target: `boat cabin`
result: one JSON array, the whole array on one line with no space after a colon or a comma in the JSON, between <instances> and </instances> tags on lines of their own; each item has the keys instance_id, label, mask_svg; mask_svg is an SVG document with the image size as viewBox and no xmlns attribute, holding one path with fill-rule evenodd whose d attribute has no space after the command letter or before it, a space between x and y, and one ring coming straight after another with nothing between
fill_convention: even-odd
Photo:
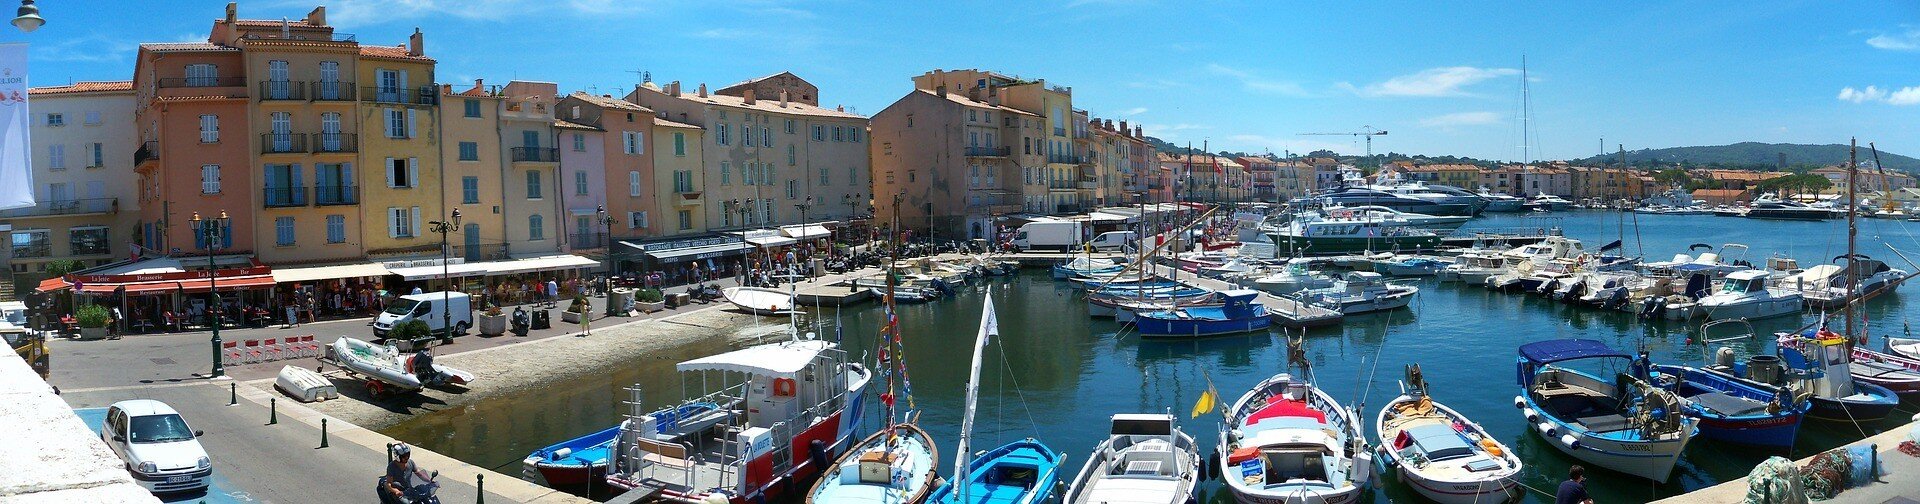
<instances>
[{"instance_id":1,"label":"boat cabin","mask_svg":"<svg viewBox=\"0 0 1920 504\"><path fill-rule=\"evenodd\" d=\"M1768 276L1766 272L1759 270L1742 270L1727 275L1723 280L1719 293L1726 294L1744 294L1765 292Z\"/></svg>"}]
</instances>

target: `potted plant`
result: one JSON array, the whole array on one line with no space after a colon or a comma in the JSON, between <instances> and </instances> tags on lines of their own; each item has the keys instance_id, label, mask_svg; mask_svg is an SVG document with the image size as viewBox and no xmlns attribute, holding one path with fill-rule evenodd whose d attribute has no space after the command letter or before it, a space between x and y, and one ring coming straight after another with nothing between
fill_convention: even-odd
<instances>
[{"instance_id":1,"label":"potted plant","mask_svg":"<svg viewBox=\"0 0 1920 504\"><path fill-rule=\"evenodd\" d=\"M401 351L412 351L429 342L432 338L432 331L426 322L419 320L412 320L397 326L388 333L387 341Z\"/></svg>"},{"instance_id":2,"label":"potted plant","mask_svg":"<svg viewBox=\"0 0 1920 504\"><path fill-rule=\"evenodd\" d=\"M106 307L99 305L82 305L76 311L75 317L81 333L81 339L105 339L108 334L107 326L109 322L110 314Z\"/></svg>"},{"instance_id":3,"label":"potted plant","mask_svg":"<svg viewBox=\"0 0 1920 504\"><path fill-rule=\"evenodd\" d=\"M665 303L664 294L657 288L647 288L639 291L636 295L636 303L639 310L650 313L660 311L665 308Z\"/></svg>"},{"instance_id":4,"label":"potted plant","mask_svg":"<svg viewBox=\"0 0 1920 504\"><path fill-rule=\"evenodd\" d=\"M577 324L581 322L582 317L589 316L590 306L586 297L582 295L576 295L572 303L563 313L562 319L564 323L568 323Z\"/></svg>"},{"instance_id":5,"label":"potted plant","mask_svg":"<svg viewBox=\"0 0 1920 504\"><path fill-rule=\"evenodd\" d=\"M489 303L482 315L479 317L478 326L479 332L484 336L497 336L505 334L507 325L507 316L501 312L500 308L495 304Z\"/></svg>"}]
</instances>

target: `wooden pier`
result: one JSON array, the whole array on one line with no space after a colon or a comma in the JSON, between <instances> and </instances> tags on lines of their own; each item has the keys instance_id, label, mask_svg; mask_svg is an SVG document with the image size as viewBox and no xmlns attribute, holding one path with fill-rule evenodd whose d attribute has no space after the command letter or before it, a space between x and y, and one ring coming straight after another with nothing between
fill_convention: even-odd
<instances>
[{"instance_id":1,"label":"wooden pier","mask_svg":"<svg viewBox=\"0 0 1920 504\"><path fill-rule=\"evenodd\" d=\"M1269 293L1261 292L1257 300L1267 308L1272 317L1278 322L1287 327L1311 327L1336 324L1342 320L1343 316L1340 312L1304 303L1297 300L1273 295ZM1192 286L1218 291L1241 289L1247 288L1219 280L1200 277L1196 274L1180 272L1179 282ZM1174 277L1174 268L1162 265L1153 265L1154 273L1169 278Z\"/></svg>"}]
</instances>

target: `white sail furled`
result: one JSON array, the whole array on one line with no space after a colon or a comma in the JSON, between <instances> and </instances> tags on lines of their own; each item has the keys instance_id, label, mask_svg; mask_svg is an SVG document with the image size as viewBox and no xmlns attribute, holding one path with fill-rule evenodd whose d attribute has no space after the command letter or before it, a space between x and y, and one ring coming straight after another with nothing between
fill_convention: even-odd
<instances>
[{"instance_id":1,"label":"white sail furled","mask_svg":"<svg viewBox=\"0 0 1920 504\"><path fill-rule=\"evenodd\" d=\"M966 385L966 406L963 417L962 428L958 442L953 480L958 486L959 502L968 502L965 494L967 489L967 475L966 471L967 459L970 453L969 442L972 435L984 349L990 338L999 334L991 294L990 287L985 298L980 327L976 339L969 379Z\"/></svg>"}]
</instances>

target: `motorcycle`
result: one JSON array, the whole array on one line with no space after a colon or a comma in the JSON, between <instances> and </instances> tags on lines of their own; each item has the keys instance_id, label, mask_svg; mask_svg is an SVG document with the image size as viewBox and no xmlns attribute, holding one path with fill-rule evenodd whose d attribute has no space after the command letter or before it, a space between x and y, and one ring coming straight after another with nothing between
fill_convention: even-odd
<instances>
[{"instance_id":1,"label":"motorcycle","mask_svg":"<svg viewBox=\"0 0 1920 504\"><path fill-rule=\"evenodd\" d=\"M516 336L526 336L529 332L531 324L528 313L522 308L517 307L514 312L510 320L511 330Z\"/></svg>"},{"instance_id":2,"label":"motorcycle","mask_svg":"<svg viewBox=\"0 0 1920 504\"><path fill-rule=\"evenodd\" d=\"M386 491L387 485L387 476L383 475L377 478L375 490L381 504L441 504L436 494L439 487L437 480L438 470L422 473L416 469L413 479L419 482L409 488L405 489L402 496L396 497ZM389 463L392 463L392 445L389 445Z\"/></svg>"}]
</instances>

